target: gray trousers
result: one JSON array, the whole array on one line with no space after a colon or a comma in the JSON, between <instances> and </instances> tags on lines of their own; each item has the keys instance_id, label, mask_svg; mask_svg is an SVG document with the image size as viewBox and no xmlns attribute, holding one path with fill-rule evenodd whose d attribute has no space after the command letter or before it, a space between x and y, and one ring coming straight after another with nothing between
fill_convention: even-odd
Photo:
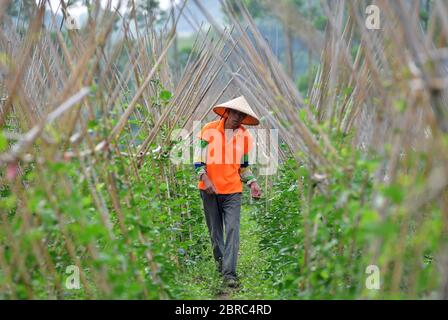
<instances>
[{"instance_id":1,"label":"gray trousers","mask_svg":"<svg viewBox=\"0 0 448 320\"><path fill-rule=\"evenodd\" d=\"M204 191L200 190L206 220L212 245L213 253L216 262L222 261L222 275L225 277L236 277L236 268L239 248L240 232L240 214L242 193L222 194L208 194ZM225 229L225 243L224 240L224 227Z\"/></svg>"}]
</instances>

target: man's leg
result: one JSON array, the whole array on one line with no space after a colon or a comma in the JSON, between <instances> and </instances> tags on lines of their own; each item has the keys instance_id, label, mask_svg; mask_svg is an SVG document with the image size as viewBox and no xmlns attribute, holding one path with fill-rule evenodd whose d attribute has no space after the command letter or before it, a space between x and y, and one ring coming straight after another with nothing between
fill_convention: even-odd
<instances>
[{"instance_id":1,"label":"man's leg","mask_svg":"<svg viewBox=\"0 0 448 320\"><path fill-rule=\"evenodd\" d=\"M214 258L217 263L221 264L223 259L224 249L223 226L223 218L222 213L220 207L218 203L218 199L216 194L208 194L204 191L200 189L201 198L202 198L205 216L208 229L211 240Z\"/></svg>"},{"instance_id":2,"label":"man's leg","mask_svg":"<svg viewBox=\"0 0 448 320\"><path fill-rule=\"evenodd\" d=\"M239 248L240 234L240 217L241 201L242 193L232 193L234 194L220 195L221 197L226 237L225 242L225 247L223 265L223 274L224 278L236 278L236 268Z\"/></svg>"}]
</instances>

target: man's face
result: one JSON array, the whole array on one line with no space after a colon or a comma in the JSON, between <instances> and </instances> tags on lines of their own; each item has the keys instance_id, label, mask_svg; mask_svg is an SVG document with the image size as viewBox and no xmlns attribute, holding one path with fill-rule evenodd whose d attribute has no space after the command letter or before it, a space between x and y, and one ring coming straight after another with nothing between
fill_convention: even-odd
<instances>
[{"instance_id":1,"label":"man's face","mask_svg":"<svg viewBox=\"0 0 448 320\"><path fill-rule=\"evenodd\" d=\"M228 121L229 125L233 128L235 129L239 127L246 116L246 114L232 109L227 109L228 116L226 121Z\"/></svg>"}]
</instances>

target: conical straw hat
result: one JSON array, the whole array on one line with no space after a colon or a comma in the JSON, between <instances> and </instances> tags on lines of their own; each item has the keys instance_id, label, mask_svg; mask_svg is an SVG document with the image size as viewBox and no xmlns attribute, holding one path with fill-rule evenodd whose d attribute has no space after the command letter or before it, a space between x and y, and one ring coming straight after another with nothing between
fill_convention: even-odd
<instances>
[{"instance_id":1,"label":"conical straw hat","mask_svg":"<svg viewBox=\"0 0 448 320\"><path fill-rule=\"evenodd\" d=\"M227 108L239 111L246 114L246 117L243 119L242 124L251 125L259 125L259 119L250 106L243 95L232 100L216 105L213 109L214 112L221 116L225 116L226 107Z\"/></svg>"}]
</instances>

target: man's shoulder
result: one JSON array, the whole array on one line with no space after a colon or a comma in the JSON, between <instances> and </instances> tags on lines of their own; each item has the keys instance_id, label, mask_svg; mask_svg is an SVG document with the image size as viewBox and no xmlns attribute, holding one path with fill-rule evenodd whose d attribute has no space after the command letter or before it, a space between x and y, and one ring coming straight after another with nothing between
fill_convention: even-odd
<instances>
[{"instance_id":1,"label":"man's shoulder","mask_svg":"<svg viewBox=\"0 0 448 320\"><path fill-rule=\"evenodd\" d=\"M220 120L214 120L216 121L212 121L205 124L202 128L202 130L216 128L218 127Z\"/></svg>"},{"instance_id":2,"label":"man's shoulder","mask_svg":"<svg viewBox=\"0 0 448 320\"><path fill-rule=\"evenodd\" d=\"M199 133L197 135L198 138L209 141L208 140L208 138L211 134L211 132L218 128L220 120L215 120L217 121L212 121L207 123L201 128Z\"/></svg>"}]
</instances>

